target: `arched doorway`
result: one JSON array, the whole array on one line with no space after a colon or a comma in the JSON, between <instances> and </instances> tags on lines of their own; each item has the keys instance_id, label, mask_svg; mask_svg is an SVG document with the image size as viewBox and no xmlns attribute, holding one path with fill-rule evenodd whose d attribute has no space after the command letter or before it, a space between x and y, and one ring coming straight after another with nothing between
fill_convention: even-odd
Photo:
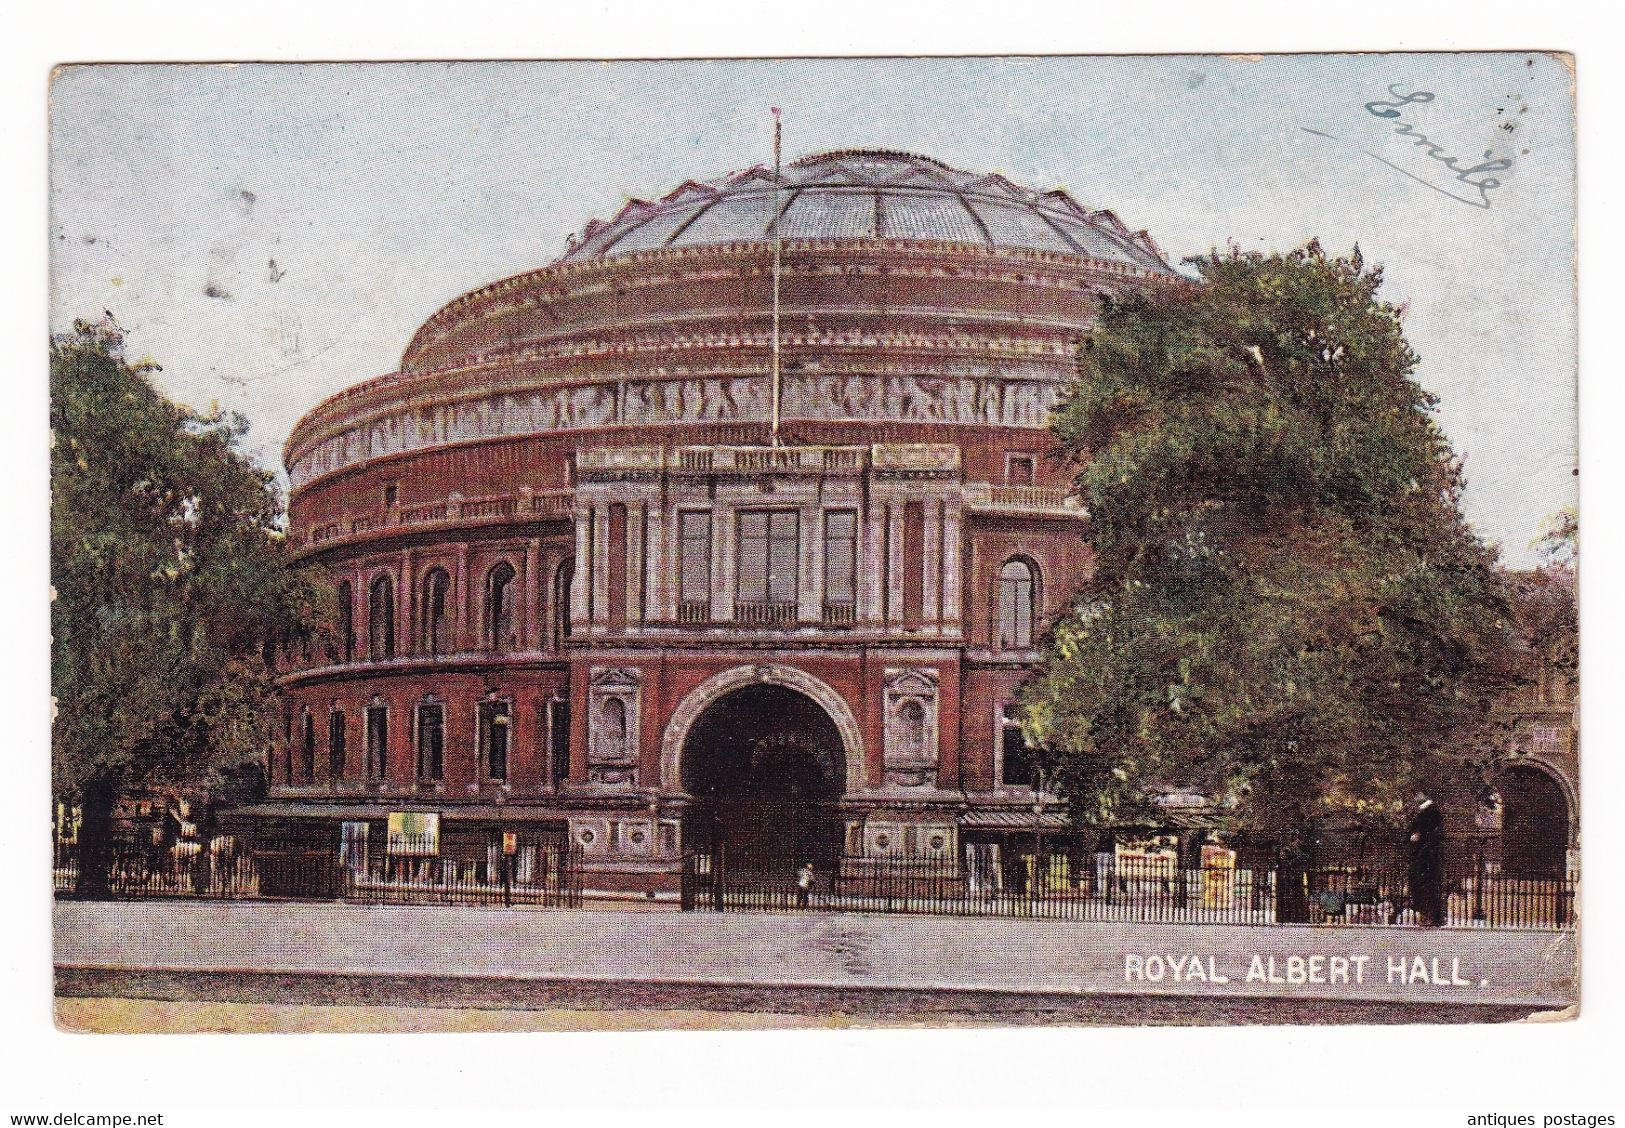
<instances>
[{"instance_id":1,"label":"arched doorway","mask_svg":"<svg viewBox=\"0 0 1625 1128\"><path fill-rule=\"evenodd\" d=\"M724 847L732 881L738 882L754 873L777 879L808 860L822 873L832 872L841 853L842 826L837 805L846 788L845 748L840 731L822 706L803 694L780 684L753 683L729 692L708 704L689 727L681 755L682 787L695 800L685 820L684 841L700 850Z\"/></svg>"},{"instance_id":2,"label":"arched doorway","mask_svg":"<svg viewBox=\"0 0 1625 1128\"><path fill-rule=\"evenodd\" d=\"M1568 802L1559 783L1545 771L1530 765L1509 767L1502 775L1499 790L1503 805L1502 820L1502 869L1508 877L1532 879L1562 879L1566 873L1569 820Z\"/></svg>"}]
</instances>

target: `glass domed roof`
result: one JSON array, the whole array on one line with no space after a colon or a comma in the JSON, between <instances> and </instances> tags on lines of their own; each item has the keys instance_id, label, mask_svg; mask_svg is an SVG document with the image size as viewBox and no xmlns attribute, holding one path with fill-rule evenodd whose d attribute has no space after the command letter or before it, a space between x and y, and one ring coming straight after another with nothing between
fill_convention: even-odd
<instances>
[{"instance_id":1,"label":"glass domed roof","mask_svg":"<svg viewBox=\"0 0 1625 1128\"><path fill-rule=\"evenodd\" d=\"M783 240L901 239L1029 249L1084 256L1165 274L1174 273L1146 232L1132 232L1110 211L1088 211L1062 190L1039 192L1016 184L997 174L973 175L918 155L878 150L844 150L811 155L784 166L779 178L760 165L711 182L687 181L657 201L631 200L609 221L593 220L558 261L575 262L654 249L771 240L775 214Z\"/></svg>"}]
</instances>

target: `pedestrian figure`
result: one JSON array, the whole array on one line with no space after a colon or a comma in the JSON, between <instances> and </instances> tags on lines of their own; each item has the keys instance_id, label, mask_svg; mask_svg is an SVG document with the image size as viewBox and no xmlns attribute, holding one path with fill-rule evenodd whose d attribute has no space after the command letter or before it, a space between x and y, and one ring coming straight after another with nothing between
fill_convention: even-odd
<instances>
[{"instance_id":1,"label":"pedestrian figure","mask_svg":"<svg viewBox=\"0 0 1625 1128\"><path fill-rule=\"evenodd\" d=\"M799 909L805 909L809 907L810 892L814 881L814 868L812 862L806 861L797 872L796 904Z\"/></svg>"},{"instance_id":2,"label":"pedestrian figure","mask_svg":"<svg viewBox=\"0 0 1625 1128\"><path fill-rule=\"evenodd\" d=\"M1409 846L1410 850L1409 879L1411 902L1420 924L1426 927L1438 927L1444 923L1443 867L1444 831L1442 814L1432 800L1423 796L1410 823Z\"/></svg>"}]
</instances>

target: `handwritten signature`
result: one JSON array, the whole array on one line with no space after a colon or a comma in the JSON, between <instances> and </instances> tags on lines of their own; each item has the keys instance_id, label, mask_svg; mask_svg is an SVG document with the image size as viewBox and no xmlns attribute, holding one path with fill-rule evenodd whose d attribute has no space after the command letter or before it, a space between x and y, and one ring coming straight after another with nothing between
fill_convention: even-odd
<instances>
[{"instance_id":1,"label":"handwritten signature","mask_svg":"<svg viewBox=\"0 0 1625 1128\"><path fill-rule=\"evenodd\" d=\"M1425 150L1426 155L1454 173L1454 180L1475 190L1476 196L1459 194L1429 181L1371 151L1362 149L1365 154L1432 190L1471 206L1487 209L1491 206L1490 193L1502 185L1502 180L1490 174L1504 172L1514 166L1512 157L1496 157L1493 150L1485 150L1480 162L1464 169L1445 149L1407 122L1400 120L1393 130L1395 134L1413 139L1413 144ZM1387 86L1392 102L1379 99L1364 103L1364 109L1374 117L1388 120L1401 119L1406 106L1430 103L1437 95L1425 90L1404 91L1402 82ZM1306 132L1334 140L1342 139L1307 127L1300 127Z\"/></svg>"}]
</instances>

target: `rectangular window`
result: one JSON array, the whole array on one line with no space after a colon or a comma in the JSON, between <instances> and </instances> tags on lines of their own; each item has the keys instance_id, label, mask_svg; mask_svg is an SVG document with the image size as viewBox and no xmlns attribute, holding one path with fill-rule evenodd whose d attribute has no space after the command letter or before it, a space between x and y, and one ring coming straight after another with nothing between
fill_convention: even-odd
<instances>
[{"instance_id":1,"label":"rectangular window","mask_svg":"<svg viewBox=\"0 0 1625 1128\"><path fill-rule=\"evenodd\" d=\"M332 780L343 780L346 769L347 722L345 714L341 711L335 710L329 714L329 775Z\"/></svg>"},{"instance_id":2,"label":"rectangular window","mask_svg":"<svg viewBox=\"0 0 1625 1128\"><path fill-rule=\"evenodd\" d=\"M1000 729L1002 767L1000 783L1009 786L1032 786L1034 782L1034 766L1032 753L1021 729L1018 704L1009 701L1001 706Z\"/></svg>"},{"instance_id":3,"label":"rectangular window","mask_svg":"<svg viewBox=\"0 0 1625 1128\"><path fill-rule=\"evenodd\" d=\"M316 739L313 715L306 708L301 717L301 774L305 782L312 782L314 778Z\"/></svg>"},{"instance_id":4,"label":"rectangular window","mask_svg":"<svg viewBox=\"0 0 1625 1128\"><path fill-rule=\"evenodd\" d=\"M555 788L562 786L569 779L570 767L570 741L571 727L570 704L568 698L555 698L549 704L549 741L552 781Z\"/></svg>"},{"instance_id":5,"label":"rectangular window","mask_svg":"<svg viewBox=\"0 0 1625 1128\"><path fill-rule=\"evenodd\" d=\"M738 517L738 598L741 602L794 604L797 598L797 574L799 539L798 512L791 510L746 511Z\"/></svg>"},{"instance_id":6,"label":"rectangular window","mask_svg":"<svg viewBox=\"0 0 1625 1128\"><path fill-rule=\"evenodd\" d=\"M367 775L370 780L381 780L385 778L387 766L388 738L388 715L387 706L378 704L367 707L365 714L367 765Z\"/></svg>"},{"instance_id":7,"label":"rectangular window","mask_svg":"<svg viewBox=\"0 0 1625 1128\"><path fill-rule=\"evenodd\" d=\"M479 705L479 732L482 763L485 767L487 779L496 781L506 781L508 777L511 721L511 703L504 701L485 701Z\"/></svg>"},{"instance_id":8,"label":"rectangular window","mask_svg":"<svg viewBox=\"0 0 1625 1128\"><path fill-rule=\"evenodd\" d=\"M419 704L417 711L418 779L425 781L438 781L443 778L444 758L444 706L437 703Z\"/></svg>"},{"instance_id":9,"label":"rectangular window","mask_svg":"<svg viewBox=\"0 0 1625 1128\"><path fill-rule=\"evenodd\" d=\"M711 594L711 513L707 511L683 511L678 514L679 528L679 552L680 598L682 603L690 605L708 605Z\"/></svg>"},{"instance_id":10,"label":"rectangular window","mask_svg":"<svg viewBox=\"0 0 1625 1128\"><path fill-rule=\"evenodd\" d=\"M1006 480L1009 485L1030 486L1035 485L1036 475L1036 458L1029 454L1008 454L1006 465Z\"/></svg>"},{"instance_id":11,"label":"rectangular window","mask_svg":"<svg viewBox=\"0 0 1625 1128\"><path fill-rule=\"evenodd\" d=\"M856 544L857 516L853 510L827 511L824 516L824 598L827 605L851 606L856 600Z\"/></svg>"}]
</instances>

